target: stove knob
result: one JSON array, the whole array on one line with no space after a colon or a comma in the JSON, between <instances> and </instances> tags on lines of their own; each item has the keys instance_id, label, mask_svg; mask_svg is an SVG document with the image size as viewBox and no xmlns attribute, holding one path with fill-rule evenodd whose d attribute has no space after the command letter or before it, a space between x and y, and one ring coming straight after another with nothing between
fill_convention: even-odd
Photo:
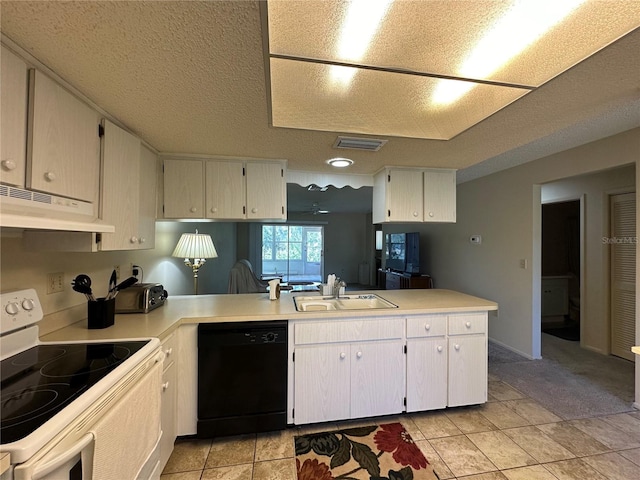
<instances>
[{"instance_id":1,"label":"stove knob","mask_svg":"<svg viewBox=\"0 0 640 480\"><path fill-rule=\"evenodd\" d=\"M23 309L29 311L34 309L35 305L33 300L31 299L25 299L22 301L22 305Z\"/></svg>"},{"instance_id":2,"label":"stove knob","mask_svg":"<svg viewBox=\"0 0 640 480\"><path fill-rule=\"evenodd\" d=\"M19 305L17 302L11 302L5 307L5 311L10 315L14 315L18 314L20 310Z\"/></svg>"}]
</instances>

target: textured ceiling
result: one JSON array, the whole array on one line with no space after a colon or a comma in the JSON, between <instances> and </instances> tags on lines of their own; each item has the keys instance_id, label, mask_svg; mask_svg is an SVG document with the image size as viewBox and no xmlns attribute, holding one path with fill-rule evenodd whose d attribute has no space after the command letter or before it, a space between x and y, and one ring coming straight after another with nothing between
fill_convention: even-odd
<instances>
[{"instance_id":1,"label":"textured ceiling","mask_svg":"<svg viewBox=\"0 0 640 480\"><path fill-rule=\"evenodd\" d=\"M160 1L14 2L3 0L0 4L1 29L8 42L23 48L160 152L261 158L288 159L289 169L336 173L325 161L335 156L347 156L356 162L347 172L369 174L386 165L462 168L473 167L476 175L484 174L640 125L638 110L640 30L631 33L447 142L375 135L390 141L378 152L338 151L331 146L342 130L316 131L273 127L271 121L262 20L259 1ZM434 33L428 48L438 47L438 37L465 33L448 30ZM441 15L465 15L453 7L465 2L455 2ZM386 94L380 89L372 103ZM402 25L393 28L402 35Z\"/></svg>"}]
</instances>

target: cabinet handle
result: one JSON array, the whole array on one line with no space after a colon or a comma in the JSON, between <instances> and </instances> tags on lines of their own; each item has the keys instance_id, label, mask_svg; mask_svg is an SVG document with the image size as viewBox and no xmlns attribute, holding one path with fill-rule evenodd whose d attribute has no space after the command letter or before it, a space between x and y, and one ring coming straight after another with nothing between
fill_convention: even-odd
<instances>
[{"instance_id":1,"label":"cabinet handle","mask_svg":"<svg viewBox=\"0 0 640 480\"><path fill-rule=\"evenodd\" d=\"M138 238L136 236L132 236L130 239L130 243L134 244L137 243L138 243Z\"/></svg>"},{"instance_id":2,"label":"cabinet handle","mask_svg":"<svg viewBox=\"0 0 640 480\"><path fill-rule=\"evenodd\" d=\"M169 386L169 382L168 381L162 384L162 390L165 391L167 390Z\"/></svg>"},{"instance_id":3,"label":"cabinet handle","mask_svg":"<svg viewBox=\"0 0 640 480\"><path fill-rule=\"evenodd\" d=\"M425 324L425 330L429 331L430 329L430 324Z\"/></svg>"},{"instance_id":4,"label":"cabinet handle","mask_svg":"<svg viewBox=\"0 0 640 480\"><path fill-rule=\"evenodd\" d=\"M343 351L341 354L340 352L340 358L343 359L347 356L346 355Z\"/></svg>"},{"instance_id":5,"label":"cabinet handle","mask_svg":"<svg viewBox=\"0 0 640 480\"><path fill-rule=\"evenodd\" d=\"M2 168L8 171L14 170L17 166L16 162L12 160L4 160L1 162Z\"/></svg>"},{"instance_id":6,"label":"cabinet handle","mask_svg":"<svg viewBox=\"0 0 640 480\"><path fill-rule=\"evenodd\" d=\"M413 211L412 215L414 216L412 217L418 217L418 213L417 211Z\"/></svg>"},{"instance_id":7,"label":"cabinet handle","mask_svg":"<svg viewBox=\"0 0 640 480\"><path fill-rule=\"evenodd\" d=\"M460 350L460 346L459 344L455 344L454 347L455 350L458 351Z\"/></svg>"},{"instance_id":8,"label":"cabinet handle","mask_svg":"<svg viewBox=\"0 0 640 480\"><path fill-rule=\"evenodd\" d=\"M56 174L53 172L46 172L44 175L45 180L52 182L53 181L56 179Z\"/></svg>"},{"instance_id":9,"label":"cabinet handle","mask_svg":"<svg viewBox=\"0 0 640 480\"><path fill-rule=\"evenodd\" d=\"M215 207L213 207L210 209L211 213L217 213L218 209Z\"/></svg>"},{"instance_id":10,"label":"cabinet handle","mask_svg":"<svg viewBox=\"0 0 640 480\"><path fill-rule=\"evenodd\" d=\"M168 348L165 352L165 354L167 357L171 355L172 353L172 348Z\"/></svg>"},{"instance_id":11,"label":"cabinet handle","mask_svg":"<svg viewBox=\"0 0 640 480\"><path fill-rule=\"evenodd\" d=\"M191 207L190 210L191 213L195 213L197 210L197 208L195 207Z\"/></svg>"},{"instance_id":12,"label":"cabinet handle","mask_svg":"<svg viewBox=\"0 0 640 480\"><path fill-rule=\"evenodd\" d=\"M146 238L144 237L140 237L138 241L140 244L144 244L146 242Z\"/></svg>"},{"instance_id":13,"label":"cabinet handle","mask_svg":"<svg viewBox=\"0 0 640 480\"><path fill-rule=\"evenodd\" d=\"M356 355L358 357L356 358L361 358L362 356L362 352L360 351L358 351Z\"/></svg>"},{"instance_id":14,"label":"cabinet handle","mask_svg":"<svg viewBox=\"0 0 640 480\"><path fill-rule=\"evenodd\" d=\"M251 212L255 214L256 213L258 212L258 209L254 207L254 208L251 209Z\"/></svg>"},{"instance_id":15,"label":"cabinet handle","mask_svg":"<svg viewBox=\"0 0 640 480\"><path fill-rule=\"evenodd\" d=\"M434 217L434 213L433 212L429 212L429 217Z\"/></svg>"},{"instance_id":16,"label":"cabinet handle","mask_svg":"<svg viewBox=\"0 0 640 480\"><path fill-rule=\"evenodd\" d=\"M442 352L443 348L442 346L437 346L437 350L438 352Z\"/></svg>"},{"instance_id":17,"label":"cabinet handle","mask_svg":"<svg viewBox=\"0 0 640 480\"><path fill-rule=\"evenodd\" d=\"M471 322L466 322L465 325L467 328L471 328Z\"/></svg>"}]
</instances>

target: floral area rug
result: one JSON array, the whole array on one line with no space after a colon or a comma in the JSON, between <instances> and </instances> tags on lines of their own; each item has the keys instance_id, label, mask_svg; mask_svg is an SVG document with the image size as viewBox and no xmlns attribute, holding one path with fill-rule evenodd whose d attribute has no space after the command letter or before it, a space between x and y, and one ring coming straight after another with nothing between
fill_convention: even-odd
<instances>
[{"instance_id":1,"label":"floral area rug","mask_svg":"<svg viewBox=\"0 0 640 480\"><path fill-rule=\"evenodd\" d=\"M401 423L388 424L359 427L305 435L295 437L295 445L297 480L439 480L432 467Z\"/></svg>"}]
</instances>

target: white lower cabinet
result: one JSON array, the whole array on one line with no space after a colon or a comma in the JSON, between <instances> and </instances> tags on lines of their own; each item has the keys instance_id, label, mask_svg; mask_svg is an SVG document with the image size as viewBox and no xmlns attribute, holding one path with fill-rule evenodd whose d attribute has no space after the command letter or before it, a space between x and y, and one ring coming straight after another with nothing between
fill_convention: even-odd
<instances>
[{"instance_id":1,"label":"white lower cabinet","mask_svg":"<svg viewBox=\"0 0 640 480\"><path fill-rule=\"evenodd\" d=\"M175 361L177 354L178 341L177 334L173 333L162 342L162 347L165 357L163 368L162 383L161 412L161 424L162 434L160 446L160 464L161 470L165 466L173 450L174 444L177 437L177 418L176 414L177 406L177 369Z\"/></svg>"},{"instance_id":2,"label":"white lower cabinet","mask_svg":"<svg viewBox=\"0 0 640 480\"><path fill-rule=\"evenodd\" d=\"M292 383L293 423L302 424L394 414L404 411L412 412L483 403L487 402L487 312L474 312L362 319L302 320L293 321L293 340L289 343L294 352Z\"/></svg>"}]
</instances>

